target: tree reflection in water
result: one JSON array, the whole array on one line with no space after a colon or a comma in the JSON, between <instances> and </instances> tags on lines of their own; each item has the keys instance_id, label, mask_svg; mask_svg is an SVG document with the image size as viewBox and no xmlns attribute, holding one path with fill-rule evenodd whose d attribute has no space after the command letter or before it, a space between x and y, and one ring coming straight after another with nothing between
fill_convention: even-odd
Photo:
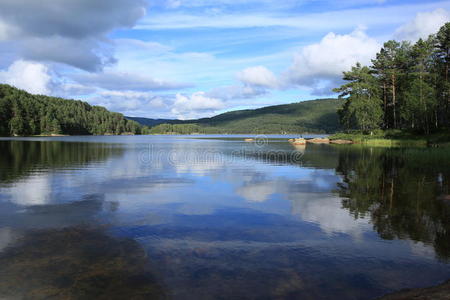
<instances>
[{"instance_id":1,"label":"tree reflection in water","mask_svg":"<svg viewBox=\"0 0 450 300\"><path fill-rule=\"evenodd\" d=\"M124 149L113 144L90 143L51 141L0 141L0 183L11 183L17 181L17 179L30 174L31 172L42 169L67 168L75 168L83 167L89 164L99 162L103 162L112 157L123 154Z\"/></svg>"},{"instance_id":2,"label":"tree reflection in water","mask_svg":"<svg viewBox=\"0 0 450 300\"><path fill-rule=\"evenodd\" d=\"M339 164L336 169L343 177L343 184L339 185L339 195L345 199L341 203L356 218L370 217L375 230L384 239L409 239L422 242L433 246L438 257L443 260L448 260L450 256L450 203L446 199L449 192L450 164L450 153L444 149L400 149L372 148L353 146L347 147L341 146L339 150Z\"/></svg>"}]
</instances>

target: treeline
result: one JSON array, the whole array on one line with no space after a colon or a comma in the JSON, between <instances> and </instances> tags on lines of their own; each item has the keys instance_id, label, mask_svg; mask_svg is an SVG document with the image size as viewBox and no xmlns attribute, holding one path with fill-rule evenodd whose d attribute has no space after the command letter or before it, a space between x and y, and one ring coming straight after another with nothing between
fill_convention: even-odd
<instances>
[{"instance_id":1,"label":"treeline","mask_svg":"<svg viewBox=\"0 0 450 300\"><path fill-rule=\"evenodd\" d=\"M325 133L325 131L317 128L307 128L300 126L281 124L263 124L254 122L254 124L247 124L249 125L244 127L234 126L222 126L221 124L217 125L196 123L178 124L170 124L164 123L150 128L145 126L142 131L143 134L181 134L179 135L188 134L249 134L247 133L256 134L291 134L307 132L318 133Z\"/></svg>"},{"instance_id":2,"label":"treeline","mask_svg":"<svg viewBox=\"0 0 450 300\"><path fill-rule=\"evenodd\" d=\"M201 126L197 124L171 124L165 123L163 124L157 125L150 128L146 126L143 129L143 134L178 134L182 135L187 134L212 134L223 133L223 131L217 128L205 127Z\"/></svg>"},{"instance_id":3,"label":"treeline","mask_svg":"<svg viewBox=\"0 0 450 300\"><path fill-rule=\"evenodd\" d=\"M125 119L122 114L110 112L102 107L96 106L92 106L85 102L40 95L33 95L8 85L0 84L0 135L7 136L46 135L54 134L85 135L126 134L139 134L141 131L141 126L136 122Z\"/></svg>"},{"instance_id":4,"label":"treeline","mask_svg":"<svg viewBox=\"0 0 450 300\"><path fill-rule=\"evenodd\" d=\"M341 124L347 129L356 129L364 131L371 131L375 129L393 129L408 130L420 133L427 133L449 128L450 122L450 80L449 76L450 52L450 23L447 23L435 34L429 36L426 40L420 39L414 44L405 41L399 42L393 40L386 42L370 66L363 66L359 63L348 72L344 72L343 79L349 82L333 90L340 93L340 98L346 99L343 107L338 111Z\"/></svg>"}]
</instances>

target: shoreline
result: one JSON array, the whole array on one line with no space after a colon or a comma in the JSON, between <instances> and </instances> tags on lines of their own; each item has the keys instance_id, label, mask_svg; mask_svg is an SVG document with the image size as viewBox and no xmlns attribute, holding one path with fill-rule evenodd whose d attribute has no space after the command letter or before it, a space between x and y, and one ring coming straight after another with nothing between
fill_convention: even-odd
<instances>
[{"instance_id":1,"label":"shoreline","mask_svg":"<svg viewBox=\"0 0 450 300\"><path fill-rule=\"evenodd\" d=\"M431 287L419 288L405 289L382 296L375 300L410 300L408 299L425 300L431 299L436 300L446 300L450 299L450 280L449 280L439 284Z\"/></svg>"}]
</instances>

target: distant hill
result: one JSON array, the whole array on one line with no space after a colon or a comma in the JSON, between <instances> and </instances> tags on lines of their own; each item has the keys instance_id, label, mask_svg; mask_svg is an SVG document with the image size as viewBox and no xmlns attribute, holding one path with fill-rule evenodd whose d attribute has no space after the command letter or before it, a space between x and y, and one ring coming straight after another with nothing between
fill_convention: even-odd
<instances>
[{"instance_id":1,"label":"distant hill","mask_svg":"<svg viewBox=\"0 0 450 300\"><path fill-rule=\"evenodd\" d=\"M179 123L180 121L181 120L167 119L153 119L149 118L133 117L125 116L126 119L134 121L144 126L152 127L160 124L169 123Z\"/></svg>"},{"instance_id":2,"label":"distant hill","mask_svg":"<svg viewBox=\"0 0 450 300\"><path fill-rule=\"evenodd\" d=\"M58 134L77 135L131 134L141 133L141 126L136 122L125 119L122 114L111 112L104 108L99 106L92 106L85 102L41 95L34 95L6 84L0 84L0 136L52 135Z\"/></svg>"},{"instance_id":3,"label":"distant hill","mask_svg":"<svg viewBox=\"0 0 450 300\"><path fill-rule=\"evenodd\" d=\"M337 111L342 104L341 100L335 99L320 99L288 104L264 107L258 109L238 110L225 113L209 118L205 118L193 120L164 120L140 118L128 118L136 121L143 125L154 124L150 131L152 133L178 133L182 134L193 133L262 133L333 133L340 129Z\"/></svg>"}]
</instances>

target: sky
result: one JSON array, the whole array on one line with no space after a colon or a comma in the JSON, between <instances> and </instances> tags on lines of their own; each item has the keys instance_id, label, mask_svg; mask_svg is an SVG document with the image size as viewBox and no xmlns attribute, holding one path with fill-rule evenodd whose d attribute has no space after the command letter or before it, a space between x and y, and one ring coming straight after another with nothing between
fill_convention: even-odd
<instances>
[{"instance_id":1,"label":"sky","mask_svg":"<svg viewBox=\"0 0 450 300\"><path fill-rule=\"evenodd\" d=\"M313 99L335 97L331 90L341 84L342 73L358 62L368 65L386 41L392 39L414 41L434 33L445 23L450 21L450 1L361 0L82 0L0 0L0 83L7 83L35 94L43 94L86 101L129 116L154 118L187 119L212 116L226 111L297 102Z\"/></svg>"}]
</instances>

